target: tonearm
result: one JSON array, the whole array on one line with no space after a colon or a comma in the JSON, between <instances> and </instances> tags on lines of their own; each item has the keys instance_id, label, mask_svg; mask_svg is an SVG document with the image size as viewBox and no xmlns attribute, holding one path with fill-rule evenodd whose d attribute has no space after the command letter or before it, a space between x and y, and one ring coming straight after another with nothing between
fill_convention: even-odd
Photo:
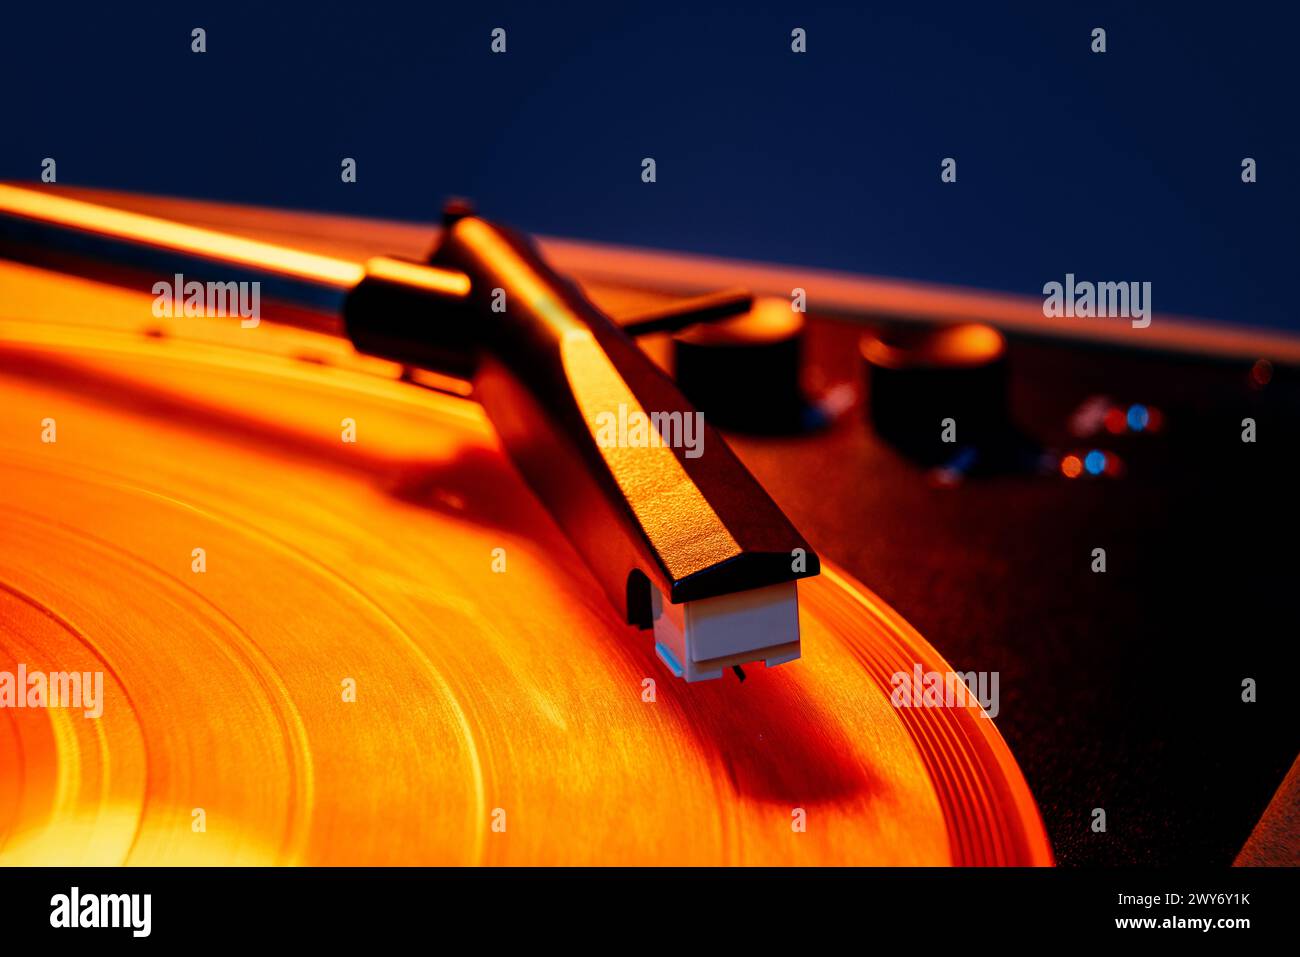
<instances>
[{"instance_id":1,"label":"tonearm","mask_svg":"<svg viewBox=\"0 0 1300 957\"><path fill-rule=\"evenodd\" d=\"M695 421L698 412L633 339L639 332L672 330L747 310L751 300L743 293L719 293L617 321L546 263L529 238L479 217L465 204L454 200L444 211L443 229L426 263L383 256L359 263L104 206L37 189L0 184L0 233L8 255L56 250L58 268L72 268L78 256L172 268L177 258L289 280L306 287L341 292L344 330L358 351L469 380L511 459L583 558L622 618L641 629L653 629L657 654L675 674L689 681L720 677L724 670L759 660L771 667L800 657L797 579L819 573L818 557L718 433L705 423L691 454L669 435L654 435L652 441L610 441L600 423L609 416L636 413L655 423Z\"/></svg>"}]
</instances>

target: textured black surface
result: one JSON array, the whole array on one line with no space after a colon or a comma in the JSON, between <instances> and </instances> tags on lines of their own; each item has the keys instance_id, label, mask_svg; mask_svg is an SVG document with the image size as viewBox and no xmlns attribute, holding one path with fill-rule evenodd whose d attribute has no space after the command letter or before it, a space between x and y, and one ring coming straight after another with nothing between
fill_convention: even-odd
<instances>
[{"instance_id":1,"label":"textured black surface","mask_svg":"<svg viewBox=\"0 0 1300 957\"><path fill-rule=\"evenodd\" d=\"M957 669L1000 672L1000 728L1025 771L1061 864L1230 864L1300 749L1300 720L1296 716L1296 455L1300 421L1300 391L1294 371L1278 367L1266 389L1249 387L1250 361L1217 361L1053 342L1011 340L1011 415L1026 432L1050 449L1107 449L1121 454L1127 473L1116 479L1067 479L1058 472L969 478L949 488L875 438L859 405L822 434L778 439L731 436L734 447L821 554L846 567L907 617ZM1082 401L1097 394L1157 405L1167 418L1160 434L1072 439L1066 422ZM810 383L819 387L859 378L855 347L860 328L819 321L810 328ZM1241 419L1249 414L1258 420L1258 442L1241 442ZM1256 678L1259 701L1242 703L1242 679ZM1107 549L1107 573L1090 571L1094 547ZM1090 830L1096 807L1106 810L1107 833Z\"/></svg>"}]
</instances>

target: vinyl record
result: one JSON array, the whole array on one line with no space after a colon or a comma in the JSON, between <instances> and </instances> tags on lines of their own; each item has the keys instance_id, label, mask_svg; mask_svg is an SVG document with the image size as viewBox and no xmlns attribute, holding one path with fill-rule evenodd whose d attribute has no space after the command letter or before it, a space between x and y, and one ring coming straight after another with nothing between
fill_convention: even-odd
<instances>
[{"instance_id":1,"label":"vinyl record","mask_svg":"<svg viewBox=\"0 0 1300 957\"><path fill-rule=\"evenodd\" d=\"M656 660L649 635L621 622L566 539L518 477L476 404L401 380L397 366L356 356L341 339L267 323L249 331L226 319L153 319L147 294L0 263L0 474L0 672L103 674L99 717L53 706L0 708L0 864L1046 864L1052 857L1033 799L994 724L976 706L900 708L890 702L893 674L951 669L917 632L864 587L826 562L822 575L799 583L803 658L747 677L685 685Z\"/></svg>"}]
</instances>

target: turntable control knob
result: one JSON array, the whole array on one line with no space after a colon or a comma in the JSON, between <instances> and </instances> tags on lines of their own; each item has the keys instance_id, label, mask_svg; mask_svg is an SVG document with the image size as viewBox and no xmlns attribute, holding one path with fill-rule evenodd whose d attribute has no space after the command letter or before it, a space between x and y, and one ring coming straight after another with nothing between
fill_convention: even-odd
<instances>
[{"instance_id":1,"label":"turntable control knob","mask_svg":"<svg viewBox=\"0 0 1300 957\"><path fill-rule=\"evenodd\" d=\"M759 297L748 312L728 319L691 326L675 335L673 345L675 377L683 393L716 427L754 433L786 433L804 428L810 409L801 389L800 372L805 324L804 315L792 310L788 299Z\"/></svg>"},{"instance_id":2,"label":"turntable control knob","mask_svg":"<svg viewBox=\"0 0 1300 957\"><path fill-rule=\"evenodd\" d=\"M1007 434L1009 419L1007 408L1007 370L1004 338L998 330L984 324L967 323L950 325L894 327L862 336L860 351L866 379L867 415L878 435L904 453L925 462L938 463L950 459L959 448L994 444Z\"/></svg>"}]
</instances>

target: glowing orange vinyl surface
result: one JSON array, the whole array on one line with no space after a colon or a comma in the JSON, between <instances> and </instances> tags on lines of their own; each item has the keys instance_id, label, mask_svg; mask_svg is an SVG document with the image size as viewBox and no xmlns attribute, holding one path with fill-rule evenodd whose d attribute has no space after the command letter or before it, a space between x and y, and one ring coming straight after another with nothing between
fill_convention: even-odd
<instances>
[{"instance_id":1,"label":"glowing orange vinyl surface","mask_svg":"<svg viewBox=\"0 0 1300 957\"><path fill-rule=\"evenodd\" d=\"M800 585L803 659L748 678L686 685L661 669L647 634L621 624L577 556L511 469L477 405L397 381L389 363L355 357L345 342L267 322L247 331L226 319L153 319L148 296L0 262L0 669L104 671L104 716L57 709L0 709L0 864L774 864L1050 864L1050 850L1029 790L993 723L973 708L896 709L889 704L889 675L903 669L948 670L941 657L892 610L833 567ZM791 830L793 809L807 812L807 832ZM355 421L357 442L341 442L343 419ZM206 572L193 572L193 549L205 549ZM56 421L57 442L42 442L45 419ZM504 549L505 571L493 571L494 549ZM655 679L655 701L645 701L644 679Z\"/></svg>"}]
</instances>

